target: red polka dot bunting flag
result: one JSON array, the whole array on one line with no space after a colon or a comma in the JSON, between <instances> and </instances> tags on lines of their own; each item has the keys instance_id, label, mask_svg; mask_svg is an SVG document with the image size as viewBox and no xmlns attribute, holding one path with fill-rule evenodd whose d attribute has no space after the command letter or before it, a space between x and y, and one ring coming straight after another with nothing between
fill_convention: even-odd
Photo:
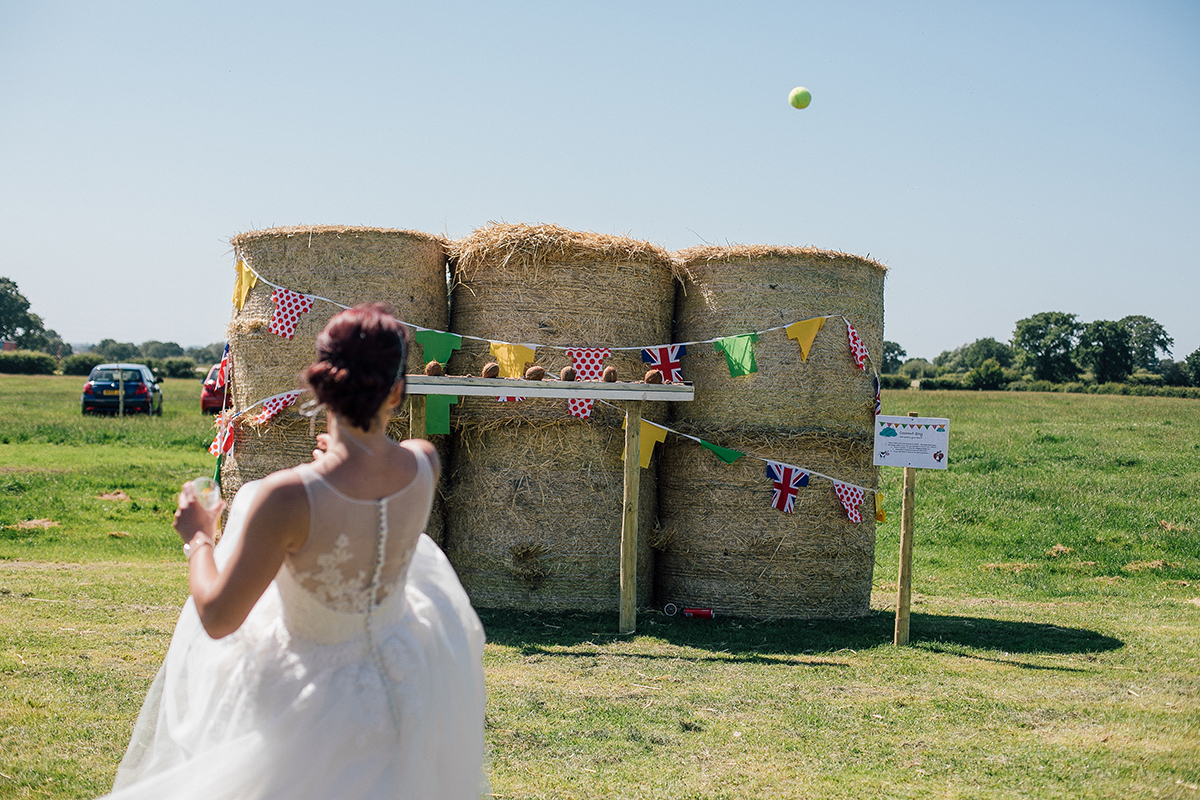
<instances>
[{"instance_id":1,"label":"red polka dot bunting flag","mask_svg":"<svg viewBox=\"0 0 1200 800\"><path fill-rule=\"evenodd\" d=\"M294 404L302 391L297 390L283 393L267 399L263 404L262 410L254 419L254 423L261 424L267 422L279 413L285 408Z\"/></svg>"},{"instance_id":2,"label":"red polka dot bunting flag","mask_svg":"<svg viewBox=\"0 0 1200 800\"><path fill-rule=\"evenodd\" d=\"M276 307L269 324L269 331L286 339L293 339L295 328L301 314L306 313L311 310L314 304L314 298L278 286L271 295Z\"/></svg>"},{"instance_id":3,"label":"red polka dot bunting flag","mask_svg":"<svg viewBox=\"0 0 1200 800\"><path fill-rule=\"evenodd\" d=\"M604 366L602 361L611 355L611 349L587 348L568 348L565 352L571 360L576 373L576 379L583 381L597 381L602 379ZM581 418L589 417L595 400L571 398L568 401L568 408L571 415Z\"/></svg>"},{"instance_id":4,"label":"red polka dot bunting flag","mask_svg":"<svg viewBox=\"0 0 1200 800\"><path fill-rule=\"evenodd\" d=\"M864 499L864 493L861 488L837 481L833 481L834 490L846 511L851 522L858 523L862 521L860 507Z\"/></svg>"},{"instance_id":5,"label":"red polka dot bunting flag","mask_svg":"<svg viewBox=\"0 0 1200 800\"><path fill-rule=\"evenodd\" d=\"M222 426L219 430L218 434L209 447L208 451L212 456L217 456L223 453L227 453L232 449L234 438L232 424L228 424Z\"/></svg>"},{"instance_id":6,"label":"red polka dot bunting flag","mask_svg":"<svg viewBox=\"0 0 1200 800\"><path fill-rule=\"evenodd\" d=\"M850 350L858 368L865 371L868 351L855 329L847 320L846 323L847 333Z\"/></svg>"}]
</instances>

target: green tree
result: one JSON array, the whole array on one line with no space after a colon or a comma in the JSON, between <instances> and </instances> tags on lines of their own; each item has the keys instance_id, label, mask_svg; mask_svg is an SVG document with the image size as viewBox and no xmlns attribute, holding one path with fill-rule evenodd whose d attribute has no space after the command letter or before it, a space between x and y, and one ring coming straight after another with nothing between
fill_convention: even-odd
<instances>
[{"instance_id":1,"label":"green tree","mask_svg":"<svg viewBox=\"0 0 1200 800\"><path fill-rule=\"evenodd\" d=\"M1134 369L1142 369L1153 372L1159 371L1160 359L1158 355L1160 351L1166 356L1170 355L1174 342L1161 324L1151 318L1140 315L1130 315L1121 319L1120 324L1127 328L1131 337L1131 346Z\"/></svg>"},{"instance_id":2,"label":"green tree","mask_svg":"<svg viewBox=\"0 0 1200 800\"><path fill-rule=\"evenodd\" d=\"M46 330L31 330L17 337L17 343L19 348L26 350L40 351L58 358L66 357L74 353L71 345L63 341L60 335L52 329Z\"/></svg>"},{"instance_id":3,"label":"green tree","mask_svg":"<svg viewBox=\"0 0 1200 800\"><path fill-rule=\"evenodd\" d=\"M30 303L19 291L16 283L10 279L0 277L0 339L16 341L22 336L34 332L43 331L43 323L39 316L30 312Z\"/></svg>"},{"instance_id":4,"label":"green tree","mask_svg":"<svg viewBox=\"0 0 1200 800\"><path fill-rule=\"evenodd\" d=\"M1081 363L1091 368L1097 383L1122 383L1132 374L1134 367L1130 330L1121 322L1100 320L1087 324L1084 328L1080 338L1077 354Z\"/></svg>"},{"instance_id":5,"label":"green tree","mask_svg":"<svg viewBox=\"0 0 1200 800\"><path fill-rule=\"evenodd\" d=\"M110 339L104 339L98 344L92 347L92 351L101 354L107 362L133 362L138 360L142 357L140 349L132 343L127 342L123 343Z\"/></svg>"},{"instance_id":6,"label":"green tree","mask_svg":"<svg viewBox=\"0 0 1200 800\"><path fill-rule=\"evenodd\" d=\"M1006 381L1002 365L994 358L989 358L969 371L966 376L966 382L971 388L981 390L997 390L1004 387Z\"/></svg>"},{"instance_id":7,"label":"green tree","mask_svg":"<svg viewBox=\"0 0 1200 800\"><path fill-rule=\"evenodd\" d=\"M219 363L224 352L225 342L217 342L204 347L190 347L185 351L184 355L193 359L197 364L204 365L208 365Z\"/></svg>"},{"instance_id":8,"label":"green tree","mask_svg":"<svg viewBox=\"0 0 1200 800\"><path fill-rule=\"evenodd\" d=\"M163 359L180 357L184 355L184 349L175 342L162 342L151 340L152 341L143 342L140 347L141 354L144 358Z\"/></svg>"},{"instance_id":9,"label":"green tree","mask_svg":"<svg viewBox=\"0 0 1200 800\"><path fill-rule=\"evenodd\" d=\"M933 377L937 375L937 368L925 359L917 358L910 358L899 369L899 373L912 379L927 378Z\"/></svg>"},{"instance_id":10,"label":"green tree","mask_svg":"<svg viewBox=\"0 0 1200 800\"><path fill-rule=\"evenodd\" d=\"M897 373L907 353L898 343L888 341L884 342L881 370L884 374L893 374Z\"/></svg>"},{"instance_id":11,"label":"green tree","mask_svg":"<svg viewBox=\"0 0 1200 800\"><path fill-rule=\"evenodd\" d=\"M1189 354L1183 363L1185 372L1186 372L1192 386L1200 387L1200 347L1198 349Z\"/></svg>"},{"instance_id":12,"label":"green tree","mask_svg":"<svg viewBox=\"0 0 1200 800\"><path fill-rule=\"evenodd\" d=\"M933 362L936 366L943 367L955 372L964 372L978 368L989 359L995 360L1001 368L1011 367L1015 360L1013 349L1008 345L989 337L976 340L972 343L963 345L952 351L944 351Z\"/></svg>"},{"instance_id":13,"label":"green tree","mask_svg":"<svg viewBox=\"0 0 1200 800\"><path fill-rule=\"evenodd\" d=\"M1042 312L1017 322L1012 343L1019 364L1032 372L1035 379L1056 382L1064 382L1072 380L1078 376L1078 367L1072 357L1082 326L1075 315L1062 312Z\"/></svg>"}]
</instances>

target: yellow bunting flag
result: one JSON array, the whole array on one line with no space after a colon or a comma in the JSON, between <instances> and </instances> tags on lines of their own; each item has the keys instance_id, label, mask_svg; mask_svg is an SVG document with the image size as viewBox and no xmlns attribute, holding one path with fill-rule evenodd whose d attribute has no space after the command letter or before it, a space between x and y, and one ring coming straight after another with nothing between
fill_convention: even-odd
<instances>
[{"instance_id":1,"label":"yellow bunting flag","mask_svg":"<svg viewBox=\"0 0 1200 800\"><path fill-rule=\"evenodd\" d=\"M655 445L664 441L670 429L654 424L642 418L640 432L639 455L640 468L649 468ZM624 452L621 460L625 459Z\"/></svg>"},{"instance_id":2,"label":"yellow bunting flag","mask_svg":"<svg viewBox=\"0 0 1200 800\"><path fill-rule=\"evenodd\" d=\"M500 367L500 376L507 378L520 378L524 376L525 364L535 361L535 350L526 346L491 342L490 352L496 359Z\"/></svg>"},{"instance_id":3,"label":"yellow bunting flag","mask_svg":"<svg viewBox=\"0 0 1200 800\"><path fill-rule=\"evenodd\" d=\"M258 277L253 271L249 269L243 260L238 259L235 268L237 275L232 300L239 311L243 308L250 291L256 285Z\"/></svg>"},{"instance_id":4,"label":"yellow bunting flag","mask_svg":"<svg viewBox=\"0 0 1200 800\"><path fill-rule=\"evenodd\" d=\"M825 322L824 316L795 322L785 328L788 338L796 339L801 347L802 355L802 361L806 361L813 342L817 334L822 328Z\"/></svg>"},{"instance_id":5,"label":"yellow bunting flag","mask_svg":"<svg viewBox=\"0 0 1200 800\"><path fill-rule=\"evenodd\" d=\"M877 491L874 493L875 513L875 517L876 521L881 523L886 522L886 512L883 505L883 497L881 492Z\"/></svg>"}]
</instances>

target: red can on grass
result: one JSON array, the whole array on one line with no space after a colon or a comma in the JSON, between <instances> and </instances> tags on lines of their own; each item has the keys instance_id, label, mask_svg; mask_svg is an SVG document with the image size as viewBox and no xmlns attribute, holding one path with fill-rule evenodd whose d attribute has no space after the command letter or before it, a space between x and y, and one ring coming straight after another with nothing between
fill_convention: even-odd
<instances>
[{"instance_id":1,"label":"red can on grass","mask_svg":"<svg viewBox=\"0 0 1200 800\"><path fill-rule=\"evenodd\" d=\"M714 611L710 608L683 608L683 616L691 618L701 618L710 619L714 617Z\"/></svg>"}]
</instances>

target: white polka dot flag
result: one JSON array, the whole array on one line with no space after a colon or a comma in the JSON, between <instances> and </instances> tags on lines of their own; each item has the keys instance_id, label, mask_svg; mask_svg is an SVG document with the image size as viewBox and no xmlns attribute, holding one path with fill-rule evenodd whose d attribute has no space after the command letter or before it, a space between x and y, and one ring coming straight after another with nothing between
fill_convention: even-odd
<instances>
[{"instance_id":1,"label":"white polka dot flag","mask_svg":"<svg viewBox=\"0 0 1200 800\"><path fill-rule=\"evenodd\" d=\"M285 288L277 287L271 295L276 307L269 324L269 331L286 339L293 339L295 328L301 314L306 313L311 310L314 304L314 298L310 296L301 294Z\"/></svg>"},{"instance_id":2,"label":"white polka dot flag","mask_svg":"<svg viewBox=\"0 0 1200 800\"><path fill-rule=\"evenodd\" d=\"M293 405L298 397L302 392L298 390L283 393L267 399L263 404L262 410L254 419L254 423L261 424L267 422L287 407Z\"/></svg>"},{"instance_id":3,"label":"white polka dot flag","mask_svg":"<svg viewBox=\"0 0 1200 800\"><path fill-rule=\"evenodd\" d=\"M855 486L836 481L833 481L834 490L846 511L851 522L857 523L862 521L860 507L864 499L863 490Z\"/></svg>"},{"instance_id":4,"label":"white polka dot flag","mask_svg":"<svg viewBox=\"0 0 1200 800\"><path fill-rule=\"evenodd\" d=\"M565 352L571 360L576 373L576 379L583 381L597 381L603 378L603 360L611 355L611 349L581 348L568 348ZM570 398L568 402L568 408L571 415L581 418L588 418L595 400Z\"/></svg>"},{"instance_id":5,"label":"white polka dot flag","mask_svg":"<svg viewBox=\"0 0 1200 800\"><path fill-rule=\"evenodd\" d=\"M868 356L868 351L855 329L847 320L846 325L849 344L850 349L856 364L860 370L866 370L866 360Z\"/></svg>"}]
</instances>

